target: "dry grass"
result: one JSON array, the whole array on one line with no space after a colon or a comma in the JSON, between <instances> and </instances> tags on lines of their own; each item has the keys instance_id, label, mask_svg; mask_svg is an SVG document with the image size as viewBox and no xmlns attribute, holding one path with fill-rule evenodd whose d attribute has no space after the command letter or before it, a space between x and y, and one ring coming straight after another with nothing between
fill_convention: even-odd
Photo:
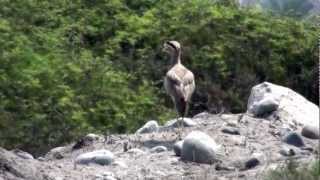
<instances>
[{"instance_id":1,"label":"dry grass","mask_svg":"<svg viewBox=\"0 0 320 180\"><path fill-rule=\"evenodd\" d=\"M298 163L293 160L291 160L286 163L286 165L275 170L269 171L266 175L265 180L319 180L320 178L320 160L315 161L311 166L306 166L302 167L298 165Z\"/></svg>"}]
</instances>

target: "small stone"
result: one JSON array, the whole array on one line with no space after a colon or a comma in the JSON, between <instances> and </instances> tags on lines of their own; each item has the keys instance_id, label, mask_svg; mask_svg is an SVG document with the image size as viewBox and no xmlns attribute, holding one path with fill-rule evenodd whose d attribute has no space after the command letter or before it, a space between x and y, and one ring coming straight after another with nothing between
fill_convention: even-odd
<instances>
[{"instance_id":1,"label":"small stone","mask_svg":"<svg viewBox=\"0 0 320 180\"><path fill-rule=\"evenodd\" d=\"M173 145L173 149L176 155L176 156L180 156L181 154L182 147L183 143L183 141L179 141L177 142Z\"/></svg>"},{"instance_id":2,"label":"small stone","mask_svg":"<svg viewBox=\"0 0 320 180\"><path fill-rule=\"evenodd\" d=\"M315 127L316 126L307 125L303 127L301 134L305 137L312 139L319 139L320 135L319 134L319 128Z\"/></svg>"},{"instance_id":3,"label":"small stone","mask_svg":"<svg viewBox=\"0 0 320 180\"><path fill-rule=\"evenodd\" d=\"M113 165L118 166L122 168L128 168L128 166L122 161L115 161L113 164Z\"/></svg>"},{"instance_id":4,"label":"small stone","mask_svg":"<svg viewBox=\"0 0 320 180\"><path fill-rule=\"evenodd\" d=\"M204 133L199 131L194 131L187 135L183 142L181 154L181 158L184 160L191 161L199 163L213 164L216 160L217 162L217 154L216 154L220 148L220 146L216 144L216 143L211 137Z\"/></svg>"},{"instance_id":5,"label":"small stone","mask_svg":"<svg viewBox=\"0 0 320 180\"><path fill-rule=\"evenodd\" d=\"M38 157L37 160L42 162L46 160L45 159L44 157Z\"/></svg>"},{"instance_id":6,"label":"small stone","mask_svg":"<svg viewBox=\"0 0 320 180\"><path fill-rule=\"evenodd\" d=\"M237 120L230 120L226 122L226 126L235 127L237 127L238 124Z\"/></svg>"},{"instance_id":7,"label":"small stone","mask_svg":"<svg viewBox=\"0 0 320 180\"><path fill-rule=\"evenodd\" d=\"M244 145L245 143L245 137L243 136L231 136L230 139L230 141L234 143L234 145Z\"/></svg>"},{"instance_id":8,"label":"small stone","mask_svg":"<svg viewBox=\"0 0 320 180\"><path fill-rule=\"evenodd\" d=\"M225 133L233 135L240 135L240 132L238 128L228 127L226 127L222 129L222 132Z\"/></svg>"},{"instance_id":9,"label":"small stone","mask_svg":"<svg viewBox=\"0 0 320 180\"><path fill-rule=\"evenodd\" d=\"M279 152L281 155L286 156L292 156L296 155L296 153L294 149L287 146L283 146Z\"/></svg>"},{"instance_id":10,"label":"small stone","mask_svg":"<svg viewBox=\"0 0 320 180\"><path fill-rule=\"evenodd\" d=\"M245 169L251 169L255 167L260 164L260 162L258 158L254 157L251 158L245 162Z\"/></svg>"},{"instance_id":11,"label":"small stone","mask_svg":"<svg viewBox=\"0 0 320 180\"><path fill-rule=\"evenodd\" d=\"M198 124L191 119L189 118L183 118L183 121L182 118L177 119L179 120L175 119L171 120L167 122L164 126L166 128L176 128L180 127L180 123L182 123L182 127L192 127L197 125Z\"/></svg>"},{"instance_id":12,"label":"small stone","mask_svg":"<svg viewBox=\"0 0 320 180\"><path fill-rule=\"evenodd\" d=\"M95 163L101 165L108 165L112 163L114 159L114 157L113 153L107 150L96 150L98 151L94 151L82 154L77 157L75 161L78 164L86 164Z\"/></svg>"},{"instance_id":13,"label":"small stone","mask_svg":"<svg viewBox=\"0 0 320 180\"><path fill-rule=\"evenodd\" d=\"M299 133L294 132L290 132L290 133L286 135L283 139L283 143L284 142L291 145L298 147L300 147L305 146L304 142L301 136L302 135L297 134Z\"/></svg>"},{"instance_id":14,"label":"small stone","mask_svg":"<svg viewBox=\"0 0 320 180\"><path fill-rule=\"evenodd\" d=\"M155 146L157 147L153 147L151 150L151 152L155 153L159 153L162 152L167 151L167 148L164 146Z\"/></svg>"},{"instance_id":15,"label":"small stone","mask_svg":"<svg viewBox=\"0 0 320 180\"><path fill-rule=\"evenodd\" d=\"M159 128L159 126L157 122L157 121L152 120L152 121L147 122L145 125L136 131L136 134L140 134L147 133L157 132Z\"/></svg>"},{"instance_id":16,"label":"small stone","mask_svg":"<svg viewBox=\"0 0 320 180\"><path fill-rule=\"evenodd\" d=\"M144 151L137 148L133 148L129 150L126 152L133 154L145 154L145 152Z\"/></svg>"},{"instance_id":17,"label":"small stone","mask_svg":"<svg viewBox=\"0 0 320 180\"><path fill-rule=\"evenodd\" d=\"M103 172L102 175L104 177L110 176L114 177L114 174L111 172L106 171L108 172Z\"/></svg>"}]
</instances>

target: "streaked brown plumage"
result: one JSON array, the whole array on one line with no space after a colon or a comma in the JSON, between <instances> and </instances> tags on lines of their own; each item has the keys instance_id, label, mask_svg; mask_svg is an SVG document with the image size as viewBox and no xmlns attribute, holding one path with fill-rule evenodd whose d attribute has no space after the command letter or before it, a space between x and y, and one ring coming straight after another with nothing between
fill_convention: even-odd
<instances>
[{"instance_id":1,"label":"streaked brown plumage","mask_svg":"<svg viewBox=\"0 0 320 180\"><path fill-rule=\"evenodd\" d=\"M180 117L185 117L188 109L188 105L190 101L192 95L195 89L195 82L193 73L181 64L181 49L180 44L176 41L169 41L164 44L164 51L168 53L171 57L171 66L165 77L164 84L166 91L171 97L175 105L175 107Z\"/></svg>"}]
</instances>

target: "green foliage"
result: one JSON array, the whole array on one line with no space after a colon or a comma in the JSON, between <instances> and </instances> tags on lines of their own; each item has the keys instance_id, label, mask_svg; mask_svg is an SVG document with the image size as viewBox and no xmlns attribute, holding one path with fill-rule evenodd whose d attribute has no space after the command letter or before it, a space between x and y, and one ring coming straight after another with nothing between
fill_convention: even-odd
<instances>
[{"instance_id":1,"label":"green foliage","mask_svg":"<svg viewBox=\"0 0 320 180\"><path fill-rule=\"evenodd\" d=\"M314 102L318 102L315 65L317 56L316 43L319 30L311 24L287 18L274 17L253 9L237 9L235 1L197 0L141 0L137 1L121 0L75 0L71 1L59 0L54 1L34 0L19 1L15 0L2 0L0 4L0 131L1 145L10 148L22 148L31 152L44 152L49 148L72 140L88 132L97 131L104 133L109 132L132 132L149 119L157 119L162 122L174 116L172 103L162 88L162 78L168 67L169 63L161 51L162 44L165 40L174 39L180 41L183 47L183 63L195 73L197 89L192 101L190 115L206 110L217 112L223 110L233 112L244 112L246 105L246 101L252 86L263 81L269 81L291 87L301 93Z\"/></svg>"},{"instance_id":2,"label":"green foliage","mask_svg":"<svg viewBox=\"0 0 320 180\"><path fill-rule=\"evenodd\" d=\"M298 165L298 163L293 160L289 160L285 166L271 171L266 174L265 180L307 180L305 179L312 180L318 180L320 177L320 162L319 160L314 162L308 167L302 167Z\"/></svg>"}]
</instances>

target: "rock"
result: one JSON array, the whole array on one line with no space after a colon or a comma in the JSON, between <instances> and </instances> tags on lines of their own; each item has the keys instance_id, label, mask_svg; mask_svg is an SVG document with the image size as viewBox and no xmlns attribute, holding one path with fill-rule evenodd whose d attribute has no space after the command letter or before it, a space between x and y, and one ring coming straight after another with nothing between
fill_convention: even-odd
<instances>
[{"instance_id":1,"label":"rock","mask_svg":"<svg viewBox=\"0 0 320 180\"><path fill-rule=\"evenodd\" d=\"M283 146L279 152L281 155L286 156L293 156L297 154L296 150L293 148L287 146Z\"/></svg>"},{"instance_id":2,"label":"rock","mask_svg":"<svg viewBox=\"0 0 320 180\"><path fill-rule=\"evenodd\" d=\"M312 139L319 139L320 135L319 134L319 128L318 128L314 126L307 125L303 127L301 134L305 137Z\"/></svg>"},{"instance_id":3,"label":"rock","mask_svg":"<svg viewBox=\"0 0 320 180\"><path fill-rule=\"evenodd\" d=\"M222 132L225 133L235 135L240 135L240 132L238 128L228 127L226 127L222 129Z\"/></svg>"},{"instance_id":4,"label":"rock","mask_svg":"<svg viewBox=\"0 0 320 180\"><path fill-rule=\"evenodd\" d=\"M63 155L67 149L66 147L57 147L52 149L46 154L47 159L48 158L51 159L63 159L64 157L64 155Z\"/></svg>"},{"instance_id":5,"label":"rock","mask_svg":"<svg viewBox=\"0 0 320 180\"><path fill-rule=\"evenodd\" d=\"M244 145L245 144L245 140L246 140L245 136L231 136L229 139L231 143L232 141L234 145Z\"/></svg>"},{"instance_id":6,"label":"rock","mask_svg":"<svg viewBox=\"0 0 320 180\"><path fill-rule=\"evenodd\" d=\"M87 146L91 146L89 145L93 144L93 142L98 140L101 139L102 139L102 137L98 135L91 133L89 134L88 134L77 141L72 147L73 150L79 149L84 147Z\"/></svg>"},{"instance_id":7,"label":"rock","mask_svg":"<svg viewBox=\"0 0 320 180\"><path fill-rule=\"evenodd\" d=\"M250 107L249 112L253 114L253 115L257 117L261 117L265 115L267 115L274 111L278 109L279 103L279 102L272 97L268 97L266 98L261 100L255 103Z\"/></svg>"},{"instance_id":8,"label":"rock","mask_svg":"<svg viewBox=\"0 0 320 180\"><path fill-rule=\"evenodd\" d=\"M155 146L157 147L153 147L151 150L152 153L158 153L162 152L167 151L167 148L164 146Z\"/></svg>"},{"instance_id":9,"label":"rock","mask_svg":"<svg viewBox=\"0 0 320 180\"><path fill-rule=\"evenodd\" d=\"M30 154L21 150L17 149L14 149L12 152L16 154L18 156L24 159L34 159L34 157Z\"/></svg>"},{"instance_id":10,"label":"rock","mask_svg":"<svg viewBox=\"0 0 320 180\"><path fill-rule=\"evenodd\" d=\"M245 164L244 168L245 166L245 171L247 169L251 169L255 167L260 164L260 162L258 158L254 157L253 157L249 159L245 162L244 166Z\"/></svg>"},{"instance_id":11,"label":"rock","mask_svg":"<svg viewBox=\"0 0 320 180\"><path fill-rule=\"evenodd\" d=\"M113 173L111 172L105 172L100 175L96 175L95 180L116 180L116 178L115 178Z\"/></svg>"},{"instance_id":12,"label":"rock","mask_svg":"<svg viewBox=\"0 0 320 180\"><path fill-rule=\"evenodd\" d=\"M210 117L211 115L207 112L202 112L198 114L197 113L194 117L193 115L193 119L206 119Z\"/></svg>"},{"instance_id":13,"label":"rock","mask_svg":"<svg viewBox=\"0 0 320 180\"><path fill-rule=\"evenodd\" d=\"M75 161L78 164L87 164L94 163L102 165L108 165L112 163L114 159L114 157L113 153L107 150L97 150L95 151L94 151L82 154L77 157Z\"/></svg>"},{"instance_id":14,"label":"rock","mask_svg":"<svg viewBox=\"0 0 320 180\"><path fill-rule=\"evenodd\" d=\"M88 141L93 141L101 139L102 137L96 134L90 133L88 134L83 138Z\"/></svg>"},{"instance_id":15,"label":"rock","mask_svg":"<svg viewBox=\"0 0 320 180\"><path fill-rule=\"evenodd\" d=\"M194 131L187 135L183 142L182 147L181 156L182 160L192 161L194 162L211 164L217 160L217 154L216 154L220 148L212 138L206 134L202 132L198 131Z\"/></svg>"},{"instance_id":16,"label":"rock","mask_svg":"<svg viewBox=\"0 0 320 180\"><path fill-rule=\"evenodd\" d=\"M145 152L144 151L137 148L131 148L133 149L129 149L127 152L131 154L145 154Z\"/></svg>"},{"instance_id":17,"label":"rock","mask_svg":"<svg viewBox=\"0 0 320 180\"><path fill-rule=\"evenodd\" d=\"M111 165L122 167L120 168L128 168L127 164L125 162L117 160L118 161L113 161L115 162Z\"/></svg>"},{"instance_id":18,"label":"rock","mask_svg":"<svg viewBox=\"0 0 320 180\"><path fill-rule=\"evenodd\" d=\"M237 127L238 123L237 120L228 120L225 124L226 126L233 127Z\"/></svg>"},{"instance_id":19,"label":"rock","mask_svg":"<svg viewBox=\"0 0 320 180\"><path fill-rule=\"evenodd\" d=\"M297 134L299 133L293 132L288 133L286 136L284 136L282 140L286 143L294 146L299 147L305 146L305 144L301 136L302 135Z\"/></svg>"},{"instance_id":20,"label":"rock","mask_svg":"<svg viewBox=\"0 0 320 180\"><path fill-rule=\"evenodd\" d=\"M147 122L145 125L136 131L136 134L140 134L147 133L157 132L159 128L159 126L157 122L157 121L152 120L152 121Z\"/></svg>"},{"instance_id":21,"label":"rock","mask_svg":"<svg viewBox=\"0 0 320 180\"><path fill-rule=\"evenodd\" d=\"M316 105L309 101L299 94L288 88L270 83L268 82L264 82L253 87L248 101L247 108L247 112L257 116L268 114L267 118L271 119L276 118L275 120L280 120L288 124L309 125L319 128L319 109Z\"/></svg>"},{"instance_id":22,"label":"rock","mask_svg":"<svg viewBox=\"0 0 320 180\"><path fill-rule=\"evenodd\" d=\"M234 166L238 168L243 171L244 170L252 169L253 168L261 164L265 161L265 157L263 153L253 153L250 157L240 158L236 160L233 162Z\"/></svg>"},{"instance_id":23,"label":"rock","mask_svg":"<svg viewBox=\"0 0 320 180\"><path fill-rule=\"evenodd\" d=\"M166 128L175 128L179 127L181 122L182 118L177 119L179 120L175 119L171 120L167 122L164 126ZM197 125L198 124L191 119L189 118L183 118L182 125L182 127L192 127Z\"/></svg>"},{"instance_id":24,"label":"rock","mask_svg":"<svg viewBox=\"0 0 320 180\"><path fill-rule=\"evenodd\" d=\"M183 141L179 141L177 142L173 145L173 149L175 153L176 156L180 156L181 154L182 149Z\"/></svg>"}]
</instances>

